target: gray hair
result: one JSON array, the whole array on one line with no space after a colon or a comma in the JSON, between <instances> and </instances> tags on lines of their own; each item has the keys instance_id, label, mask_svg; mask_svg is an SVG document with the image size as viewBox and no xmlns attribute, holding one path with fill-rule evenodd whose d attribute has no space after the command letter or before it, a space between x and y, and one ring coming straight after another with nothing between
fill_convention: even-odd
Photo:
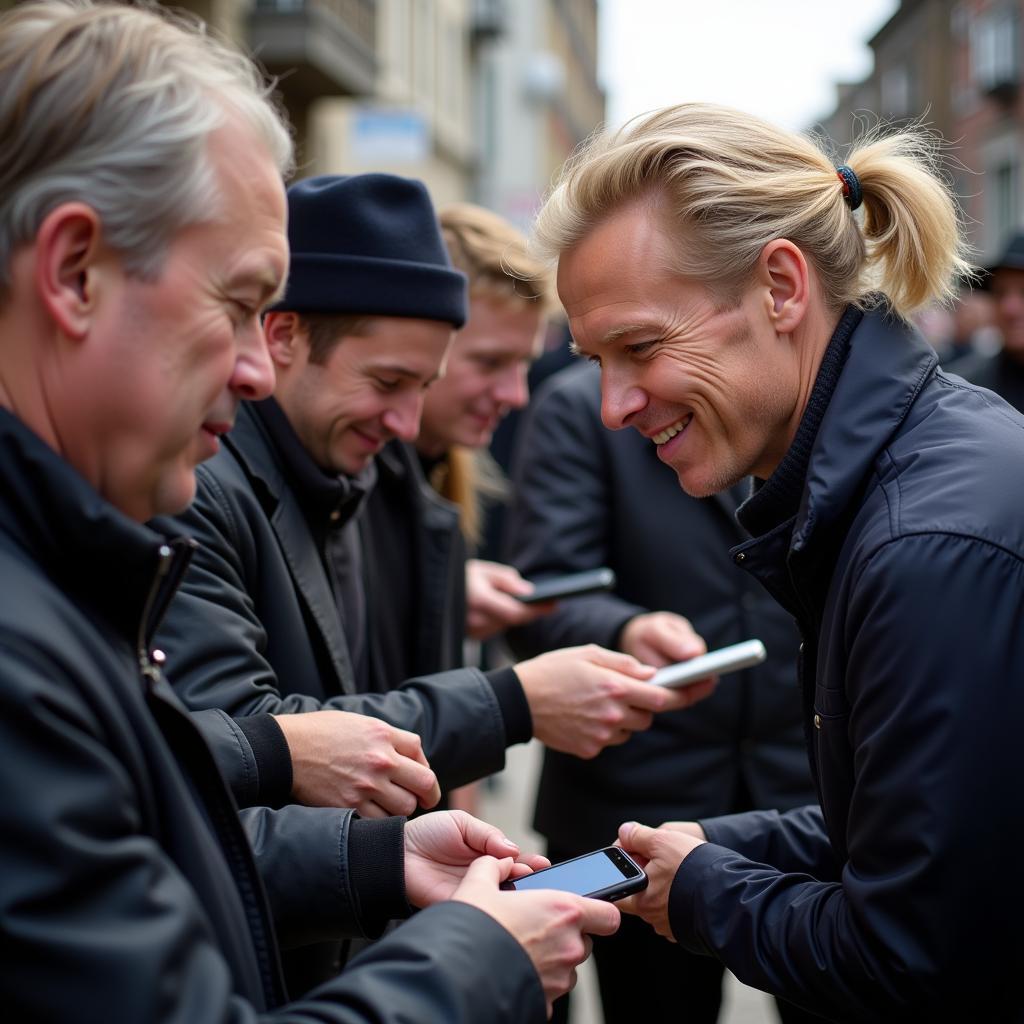
<instances>
[{"instance_id":1,"label":"gray hair","mask_svg":"<svg viewBox=\"0 0 1024 1024\"><path fill-rule=\"evenodd\" d=\"M10 288L10 261L16 249L32 240L48 213L64 202L81 201L93 208L101 218L106 242L123 257L128 272L150 280L159 273L170 240L180 228L216 216L219 198L207 151L207 137L231 115L240 117L266 147L284 177L293 169L293 147L288 127L269 98L270 88L248 58L209 36L201 22L161 10L79 0L40 0L19 5L0 18L0 287L0 301Z\"/></svg>"}]
</instances>

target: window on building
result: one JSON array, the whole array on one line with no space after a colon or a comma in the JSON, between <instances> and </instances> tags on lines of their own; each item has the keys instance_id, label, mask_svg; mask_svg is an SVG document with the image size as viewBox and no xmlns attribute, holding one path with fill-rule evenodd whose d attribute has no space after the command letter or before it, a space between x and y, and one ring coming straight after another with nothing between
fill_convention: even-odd
<instances>
[{"instance_id":1,"label":"window on building","mask_svg":"<svg viewBox=\"0 0 1024 1024\"><path fill-rule=\"evenodd\" d=\"M884 71L881 77L881 98L883 111L886 116L901 118L909 116L913 113L912 108L912 90L910 69L905 65L897 65Z\"/></svg>"},{"instance_id":2,"label":"window on building","mask_svg":"<svg viewBox=\"0 0 1024 1024\"><path fill-rule=\"evenodd\" d=\"M973 82L983 91L990 92L1016 86L1019 76L1019 20L1016 6L1005 4L984 11L971 26L970 39L970 56Z\"/></svg>"},{"instance_id":3,"label":"window on building","mask_svg":"<svg viewBox=\"0 0 1024 1024\"><path fill-rule=\"evenodd\" d=\"M1019 209L1018 184L1018 165L1016 159L1008 158L992 168L988 176L986 191L988 199L988 214L986 226L987 250L994 251L1008 234L1018 223Z\"/></svg>"}]
</instances>

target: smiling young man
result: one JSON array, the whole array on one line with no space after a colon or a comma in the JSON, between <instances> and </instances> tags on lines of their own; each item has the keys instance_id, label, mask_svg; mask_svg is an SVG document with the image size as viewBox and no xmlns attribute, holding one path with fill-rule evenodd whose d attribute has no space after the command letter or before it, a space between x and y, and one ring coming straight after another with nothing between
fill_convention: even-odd
<instances>
[{"instance_id":1,"label":"smiling young man","mask_svg":"<svg viewBox=\"0 0 1024 1024\"><path fill-rule=\"evenodd\" d=\"M558 261L558 286L579 351L601 365L603 422L644 434L690 495L708 495L752 473L758 485L736 515L752 538L732 550L734 563L753 574L795 619L803 637L798 661L801 709L820 806L647 827L629 822L620 828L620 842L647 863L650 887L622 904L693 952L716 955L743 980L832 1020L1022 1020L1024 1012L1015 970L1024 959L1020 923L1024 904L1004 857L1024 844L1019 722L1024 712L1024 630L1024 418L990 393L943 373L907 317L930 299L949 298L966 265L953 199L928 162L931 142L911 131L862 143L838 169L809 141L726 107L686 104L656 112L597 140L570 165L538 218L537 239Z\"/></svg>"},{"instance_id":2,"label":"smiling young man","mask_svg":"<svg viewBox=\"0 0 1024 1024\"><path fill-rule=\"evenodd\" d=\"M501 216L474 204L455 203L441 209L439 220L449 256L468 281L468 319L454 339L443 376L426 391L419 433L414 442L395 440L378 460L379 478L369 502L364 539L370 561L393 584L377 590L371 616L377 674L395 679L462 666L466 634L480 638L550 611L550 605L530 606L512 597L532 588L512 567L466 558L466 553L479 539L485 493L501 483L498 469L482 462L495 427L511 410L522 408L528 399L527 372L540 349L553 299L553 279L545 267L527 254L526 238Z\"/></svg>"}]
</instances>

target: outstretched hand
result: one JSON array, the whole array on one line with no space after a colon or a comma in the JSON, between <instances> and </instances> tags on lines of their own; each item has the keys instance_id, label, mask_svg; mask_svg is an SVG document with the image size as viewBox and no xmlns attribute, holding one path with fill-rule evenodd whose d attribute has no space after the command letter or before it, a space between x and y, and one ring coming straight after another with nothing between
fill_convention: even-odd
<instances>
[{"instance_id":1,"label":"outstretched hand","mask_svg":"<svg viewBox=\"0 0 1024 1024\"><path fill-rule=\"evenodd\" d=\"M537 971L544 992L549 1018L554 1000L571 989L576 983L576 966L589 956L592 946L591 935L609 935L617 930L620 920L619 912L613 904L555 890L499 891L498 884L511 876L515 866L510 859L496 860L485 856L474 862L452 898L472 905L493 917L522 945Z\"/></svg>"},{"instance_id":2,"label":"outstretched hand","mask_svg":"<svg viewBox=\"0 0 1024 1024\"><path fill-rule=\"evenodd\" d=\"M480 559L469 559L466 564L467 633L472 639L485 640L512 627L525 624L554 610L556 602L552 601L535 604L526 604L516 598L532 593L533 584L524 579L514 567Z\"/></svg>"},{"instance_id":3,"label":"outstretched hand","mask_svg":"<svg viewBox=\"0 0 1024 1024\"><path fill-rule=\"evenodd\" d=\"M621 632L619 642L620 649L646 664L662 667L679 662L684 662L707 652L706 643L685 617L671 612L661 611L637 615L627 623ZM679 692L686 702L684 706L689 706L711 695L717 686L717 677L712 676L694 683Z\"/></svg>"},{"instance_id":4,"label":"outstretched hand","mask_svg":"<svg viewBox=\"0 0 1024 1024\"><path fill-rule=\"evenodd\" d=\"M518 846L507 838L499 829L462 811L443 811L424 815L407 822L405 828L405 870L407 898L412 905L421 908L451 897L465 875L470 864L481 856L488 855L497 859L512 858L511 877L517 878L539 868L549 866L549 861L541 855L521 855Z\"/></svg>"},{"instance_id":5,"label":"outstretched hand","mask_svg":"<svg viewBox=\"0 0 1024 1024\"><path fill-rule=\"evenodd\" d=\"M654 686L648 682L655 670L628 654L608 650L593 644L550 652L517 664L515 668L531 711L535 737L548 747L586 759L594 757L605 747L625 743L634 732L646 730L652 723L654 714L686 707L702 696L701 684L678 690Z\"/></svg>"},{"instance_id":6,"label":"outstretched hand","mask_svg":"<svg viewBox=\"0 0 1024 1024\"><path fill-rule=\"evenodd\" d=\"M683 861L698 846L704 844L703 831L696 823L671 822L656 829L633 822L627 822L619 827L618 843L647 873L649 881L646 889L619 902L621 911L639 916L670 941L676 941L671 929L669 911L669 896L673 881Z\"/></svg>"}]
</instances>

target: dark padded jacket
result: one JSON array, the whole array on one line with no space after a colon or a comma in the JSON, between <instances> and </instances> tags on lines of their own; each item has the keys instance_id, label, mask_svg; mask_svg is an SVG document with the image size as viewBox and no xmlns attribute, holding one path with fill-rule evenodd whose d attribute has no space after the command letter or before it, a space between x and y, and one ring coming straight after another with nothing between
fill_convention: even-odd
<instances>
[{"instance_id":1,"label":"dark padded jacket","mask_svg":"<svg viewBox=\"0 0 1024 1024\"><path fill-rule=\"evenodd\" d=\"M200 546L160 629L159 641L167 655L167 673L181 699L192 709L218 708L234 716L331 708L372 715L420 735L426 755L445 789L457 786L501 769L507 743L528 739L528 735L508 736L501 706L489 679L473 668L411 679L388 693L355 693L344 633L322 557L273 444L253 410L244 404L221 452L197 471L197 495L191 509L164 527L186 531ZM387 580L376 580L373 586L386 588Z\"/></svg>"},{"instance_id":2,"label":"dark padded jacket","mask_svg":"<svg viewBox=\"0 0 1024 1024\"><path fill-rule=\"evenodd\" d=\"M840 1021L1024 1021L1019 972L1024 962L1024 889L1016 880L1015 860L1024 845L1021 726L1024 712L1024 418L995 396L937 369L935 355L916 332L874 311L860 323L813 444L797 516L734 549L734 556L797 618L804 641L799 659L804 723L821 807L782 815L758 813L704 822L710 840L687 857L674 880L669 907L674 935L688 949L715 953L744 981Z\"/></svg>"},{"instance_id":3,"label":"dark padded jacket","mask_svg":"<svg viewBox=\"0 0 1024 1024\"><path fill-rule=\"evenodd\" d=\"M10 414L0 410L0 750L0 916L5 946L0 998L10 1019L156 1022L271 1021L346 1024L417 1019L479 1022L543 1020L544 1002L535 971L519 945L492 920L469 906L449 904L431 908L365 953L359 964L310 994L301 1004L287 1004L278 964L276 923L331 934L352 911L344 877L349 814L305 808L259 812L261 857L257 867L233 801L200 734L163 679L151 656L152 632L187 562L187 548L122 517L64 462ZM332 829L334 858L333 887L306 877L282 851L317 818Z\"/></svg>"},{"instance_id":4,"label":"dark padded jacket","mask_svg":"<svg viewBox=\"0 0 1024 1024\"><path fill-rule=\"evenodd\" d=\"M723 679L712 697L687 710L655 716L652 728L588 761L546 751L534 825L558 850L580 852L613 840L620 822L633 818L651 825L737 811L737 793L760 808L791 809L814 798L804 746L794 665L798 637L790 616L730 561L728 549L746 536L734 518L738 494L730 491L706 500L694 500L681 491L673 471L658 460L654 445L633 430L609 431L600 422L600 370L582 362L552 377L533 400L520 436L508 537L508 559L527 577L536 578L609 565L617 573L616 591L563 601L555 612L509 634L516 653L524 657L557 647L592 642L616 648L622 628L633 616L663 609L686 616L712 649L758 636L771 654L766 664Z\"/></svg>"}]
</instances>

